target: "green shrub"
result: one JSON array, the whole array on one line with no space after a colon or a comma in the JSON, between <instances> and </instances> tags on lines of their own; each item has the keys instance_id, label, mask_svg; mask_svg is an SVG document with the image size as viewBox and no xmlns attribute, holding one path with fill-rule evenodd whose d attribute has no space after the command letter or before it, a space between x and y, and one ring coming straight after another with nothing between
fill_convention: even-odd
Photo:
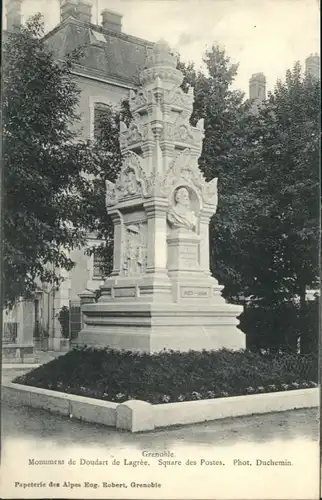
<instances>
[{"instance_id":1,"label":"green shrub","mask_svg":"<svg viewBox=\"0 0 322 500\"><path fill-rule=\"evenodd\" d=\"M70 335L70 325L69 327L70 313L69 309L67 306L63 306L60 310L58 314L58 319L60 323L61 327L61 331L63 338L68 339Z\"/></svg>"},{"instance_id":2,"label":"green shrub","mask_svg":"<svg viewBox=\"0 0 322 500\"><path fill-rule=\"evenodd\" d=\"M272 305L262 305L252 304L246 307L240 317L240 323L239 327L246 335L246 347L256 352L262 349L267 349L272 351L297 352L298 348L298 341L300 338L301 352L310 353L315 353L318 351L319 331L319 299L312 301L307 301L305 314L301 313L300 308L298 303L285 302L280 304Z\"/></svg>"},{"instance_id":3,"label":"green shrub","mask_svg":"<svg viewBox=\"0 0 322 500\"><path fill-rule=\"evenodd\" d=\"M249 351L231 351L224 349L217 351L190 351L185 353L172 351L163 351L157 354L136 353L106 349L78 348L16 379L14 382L106 400L121 402L131 399L141 399L155 404L178 401L203 399L295 389L314 386L317 381L317 356L288 354L260 354Z\"/></svg>"}]
</instances>

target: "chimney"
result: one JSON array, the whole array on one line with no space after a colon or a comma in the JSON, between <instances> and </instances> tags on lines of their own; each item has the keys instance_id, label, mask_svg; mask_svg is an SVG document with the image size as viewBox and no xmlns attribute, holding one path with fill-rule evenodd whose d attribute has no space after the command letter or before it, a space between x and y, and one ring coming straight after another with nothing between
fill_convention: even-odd
<instances>
[{"instance_id":1,"label":"chimney","mask_svg":"<svg viewBox=\"0 0 322 500\"><path fill-rule=\"evenodd\" d=\"M14 30L16 26L17 27L21 25L21 8L22 0L11 0L8 2L7 9L7 30L10 31Z\"/></svg>"},{"instance_id":2,"label":"chimney","mask_svg":"<svg viewBox=\"0 0 322 500\"><path fill-rule=\"evenodd\" d=\"M90 23L92 18L92 2L83 0L79 0L77 8L77 18L81 21L85 22Z\"/></svg>"},{"instance_id":3,"label":"chimney","mask_svg":"<svg viewBox=\"0 0 322 500\"><path fill-rule=\"evenodd\" d=\"M68 17L72 17L77 18L77 9L78 1L76 0L61 0L60 3L60 14L61 22L65 21Z\"/></svg>"},{"instance_id":4,"label":"chimney","mask_svg":"<svg viewBox=\"0 0 322 500\"><path fill-rule=\"evenodd\" d=\"M249 81L249 98L255 101L257 105L258 104L264 100L265 100L266 96L266 79L264 74L262 73L257 73L252 75Z\"/></svg>"},{"instance_id":5,"label":"chimney","mask_svg":"<svg viewBox=\"0 0 322 500\"><path fill-rule=\"evenodd\" d=\"M123 31L122 30L122 15L118 13L104 9L101 14L102 16L102 24L103 28L109 30L119 32Z\"/></svg>"},{"instance_id":6,"label":"chimney","mask_svg":"<svg viewBox=\"0 0 322 500\"><path fill-rule=\"evenodd\" d=\"M319 55L316 53L315 54L311 54L305 61L305 66L306 74L311 76L310 77L318 80L320 77L320 59Z\"/></svg>"}]
</instances>

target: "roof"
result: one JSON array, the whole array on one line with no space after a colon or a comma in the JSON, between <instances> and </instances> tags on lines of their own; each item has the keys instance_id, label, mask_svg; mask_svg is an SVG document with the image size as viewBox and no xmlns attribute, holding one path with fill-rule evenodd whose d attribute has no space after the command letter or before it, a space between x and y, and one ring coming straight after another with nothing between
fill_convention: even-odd
<instances>
[{"instance_id":1,"label":"roof","mask_svg":"<svg viewBox=\"0 0 322 500\"><path fill-rule=\"evenodd\" d=\"M108 78L118 82L136 86L139 84L139 73L144 68L147 55L149 51L154 45L153 43L148 41L119 32L107 30L100 26L85 22L70 17L56 26L53 30L46 34L45 39L49 47L58 59L64 59L67 54L78 48L82 48L83 54L77 65L79 69L81 66L89 77L92 74L97 77Z\"/></svg>"}]
</instances>

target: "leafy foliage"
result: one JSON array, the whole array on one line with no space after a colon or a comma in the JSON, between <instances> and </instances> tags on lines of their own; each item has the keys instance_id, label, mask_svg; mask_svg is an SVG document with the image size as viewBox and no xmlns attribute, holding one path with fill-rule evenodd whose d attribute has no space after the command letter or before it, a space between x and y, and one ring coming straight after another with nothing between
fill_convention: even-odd
<instances>
[{"instance_id":1,"label":"leafy foliage","mask_svg":"<svg viewBox=\"0 0 322 500\"><path fill-rule=\"evenodd\" d=\"M68 307L67 306L63 306L60 310L58 314L58 319L60 323L62 336L65 338L69 338L70 334L70 323L69 325L70 317L70 311Z\"/></svg>"},{"instance_id":2,"label":"leafy foliage","mask_svg":"<svg viewBox=\"0 0 322 500\"><path fill-rule=\"evenodd\" d=\"M293 339L290 345L299 340L301 352L317 349L318 327L318 302L309 303L306 298L306 289L317 288L319 280L319 194L320 190L319 167L319 156L320 82L302 73L300 64L296 63L292 71L288 71L283 82L279 81L258 114L256 126L258 131L256 146L249 161L249 168L245 179L245 183L254 200L261 200L257 210L251 210L247 215L252 225L246 226L245 238L240 241L242 260L239 264L243 270L243 291L245 296L251 296L262 310L257 313L261 316L266 311L268 321L275 321L276 326L281 324L281 319L293 326ZM280 328L272 328L270 336L266 338L265 342L276 344L276 335ZM285 331L280 333L279 344L285 343ZM263 335L263 329L257 333Z\"/></svg>"},{"instance_id":3,"label":"leafy foliage","mask_svg":"<svg viewBox=\"0 0 322 500\"><path fill-rule=\"evenodd\" d=\"M267 269L270 273L269 280L287 298L297 295L303 298L305 287L316 287L318 276L319 220L319 155L320 83L307 75L303 77L300 66L297 62L292 71L288 71L284 82L278 82L274 92L270 94L266 105L261 112L259 117L262 132L259 141L257 155L258 160L254 165L255 169L260 169L261 178L253 182L253 187L263 200L267 210L265 218L269 227L268 233L275 237L262 242L260 250L271 251L274 258L272 265Z\"/></svg>"},{"instance_id":4,"label":"leafy foliage","mask_svg":"<svg viewBox=\"0 0 322 500\"><path fill-rule=\"evenodd\" d=\"M20 296L30 296L36 287L36 280L58 283L60 278L56 268L70 269L74 265L65 251L84 241L85 232L80 229L81 199L75 187L83 182L81 172L92 153L86 144L76 143L75 125L79 118L75 111L79 96L79 91L70 72L72 63L78 55L74 53L64 61L56 61L45 45L43 38L43 27L40 16L36 16L14 33L10 33L4 45L3 70L3 156L5 168L4 173L4 287L6 304L11 304Z\"/></svg>"},{"instance_id":5,"label":"leafy foliage","mask_svg":"<svg viewBox=\"0 0 322 500\"><path fill-rule=\"evenodd\" d=\"M98 239L102 241L100 245L95 247L95 252L103 258L103 270L106 277L112 271L113 257L114 231L112 220L106 211L106 192L105 181L108 180L114 182L121 168L122 158L119 143L119 134L120 120L129 123L130 117L129 103L126 100L122 102L119 110L110 107L98 114L98 118L95 122L95 137L92 145L95 161L88 165L86 172L88 178L88 182L84 183L80 191L83 200L83 204L86 208L83 214L83 224L88 230L96 235ZM94 249L89 247L88 253L93 253Z\"/></svg>"},{"instance_id":6,"label":"leafy foliage","mask_svg":"<svg viewBox=\"0 0 322 500\"><path fill-rule=\"evenodd\" d=\"M298 348L301 347L301 353L318 352L318 340L317 329L319 318L319 301L317 299L307 302L305 310L305 317L303 322L303 314L299 302L295 303L289 301L278 304L261 305L251 304L246 306L240 317L240 323L239 327L242 331L247 332L246 339L247 348L257 351L259 349L267 349L274 352L281 350L285 352L298 352ZM302 344L299 347L299 338Z\"/></svg>"},{"instance_id":7,"label":"leafy foliage","mask_svg":"<svg viewBox=\"0 0 322 500\"><path fill-rule=\"evenodd\" d=\"M282 355L258 354L246 351L233 352L225 349L218 351L187 352L165 351L153 355L128 352L129 351L100 350L81 348L72 351L30 372L15 379L15 382L94 398L120 402L130 399L140 399L156 404L161 403L249 394L256 392L267 392L315 386L318 374L317 356Z\"/></svg>"},{"instance_id":8,"label":"leafy foliage","mask_svg":"<svg viewBox=\"0 0 322 500\"><path fill-rule=\"evenodd\" d=\"M218 211L211 224L212 271L225 286L225 295L232 301L243 295L264 304L282 304L285 300L292 301L298 296L305 300L305 288L316 286L318 277L319 207L319 101L320 95L319 82L303 74L298 63L286 74L285 81L280 81L256 114L240 92L231 90L230 86L238 69L220 49L214 47L205 54L206 72L196 72L192 65L179 64L185 75L183 89L189 84L195 87L195 102L193 119L204 117L206 127L203 151L200 160L201 168L209 179L218 176L219 180L219 198Z\"/></svg>"},{"instance_id":9,"label":"leafy foliage","mask_svg":"<svg viewBox=\"0 0 322 500\"><path fill-rule=\"evenodd\" d=\"M250 112L251 106L241 91L231 89L231 85L237 75L238 65L232 64L225 51L214 45L210 50L206 51L204 56L205 70L196 72L192 64L184 64L179 61L179 67L185 76L182 86L185 91L188 84L194 87L195 99L192 121L194 123L202 116L205 120L205 135L202 152L199 163L201 169L208 180L218 176L218 207L216 215L211 221L210 231L211 269L220 282L225 285L224 293L227 298L234 300L242 288L243 276L243 270L240 264L242 257L240 253L240 239L248 220L245 216L247 207L251 202L250 193L245 189L244 180L245 172L248 167L248 158L254 141L253 134L253 127L254 115Z\"/></svg>"}]
</instances>

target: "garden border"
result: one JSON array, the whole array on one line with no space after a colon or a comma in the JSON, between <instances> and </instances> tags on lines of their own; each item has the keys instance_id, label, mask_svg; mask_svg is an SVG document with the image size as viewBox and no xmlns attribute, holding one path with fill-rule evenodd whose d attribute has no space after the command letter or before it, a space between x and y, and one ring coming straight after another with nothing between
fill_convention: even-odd
<instances>
[{"instance_id":1,"label":"garden border","mask_svg":"<svg viewBox=\"0 0 322 500\"><path fill-rule=\"evenodd\" d=\"M193 401L161 404L153 405L143 401L135 400L127 401L121 404L39 388L4 381L2 385L2 399L16 406L28 406L44 409L54 413L89 422L114 427L132 432L151 431L158 428L180 425L184 425L234 417L285 411L294 409L319 407L319 387L279 392Z\"/></svg>"}]
</instances>

